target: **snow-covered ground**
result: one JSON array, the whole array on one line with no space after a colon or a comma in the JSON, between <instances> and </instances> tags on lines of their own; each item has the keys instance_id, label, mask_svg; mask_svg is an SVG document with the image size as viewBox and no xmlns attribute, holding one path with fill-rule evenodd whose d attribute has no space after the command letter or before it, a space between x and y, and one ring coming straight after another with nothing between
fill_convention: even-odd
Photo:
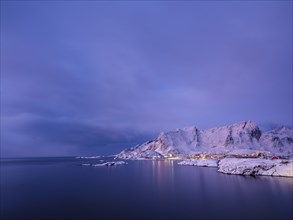
<instances>
[{"instance_id":1,"label":"snow-covered ground","mask_svg":"<svg viewBox=\"0 0 293 220\"><path fill-rule=\"evenodd\" d=\"M252 175L265 175L276 176L293 177L293 160L284 160L278 159L274 160L258 158L225 158L219 161L219 172L229 174Z\"/></svg>"},{"instance_id":2,"label":"snow-covered ground","mask_svg":"<svg viewBox=\"0 0 293 220\"><path fill-rule=\"evenodd\" d=\"M196 166L219 167L218 171L224 173L228 174L249 175L263 175L276 176L293 177L293 160L286 160L278 159L270 160L272 159L254 158L225 158L219 161L217 160L207 159L189 160L185 160L178 163L179 165L192 166Z\"/></svg>"},{"instance_id":3,"label":"snow-covered ground","mask_svg":"<svg viewBox=\"0 0 293 220\"><path fill-rule=\"evenodd\" d=\"M218 165L218 160L208 159L201 159L197 160L185 160L178 163L179 165L194 166L212 167L217 167Z\"/></svg>"}]
</instances>

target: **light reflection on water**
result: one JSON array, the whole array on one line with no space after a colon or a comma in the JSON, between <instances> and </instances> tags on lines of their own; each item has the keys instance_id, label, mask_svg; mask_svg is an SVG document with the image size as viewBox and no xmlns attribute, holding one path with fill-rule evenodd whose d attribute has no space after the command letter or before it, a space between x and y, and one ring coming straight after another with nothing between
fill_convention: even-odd
<instances>
[{"instance_id":1,"label":"light reflection on water","mask_svg":"<svg viewBox=\"0 0 293 220\"><path fill-rule=\"evenodd\" d=\"M165 194L166 196L167 191L174 191L174 186L175 188L174 181L174 161L168 160L160 160L156 161L154 159L151 163L152 169L151 168L152 182L152 188L156 188L157 195L160 199L160 197L164 198Z\"/></svg>"},{"instance_id":2,"label":"light reflection on water","mask_svg":"<svg viewBox=\"0 0 293 220\"><path fill-rule=\"evenodd\" d=\"M180 166L173 160L145 161L128 161L129 165L116 167L81 167L79 163L94 163L99 161L91 160L78 160L70 158L56 159L46 159L19 161L12 161L1 163L1 219L104 219L108 218L115 219L194 219L194 215L201 219L289 219L293 217L292 209L293 205L293 178L265 177L248 177L222 174L217 172L217 168L208 168Z\"/></svg>"}]
</instances>

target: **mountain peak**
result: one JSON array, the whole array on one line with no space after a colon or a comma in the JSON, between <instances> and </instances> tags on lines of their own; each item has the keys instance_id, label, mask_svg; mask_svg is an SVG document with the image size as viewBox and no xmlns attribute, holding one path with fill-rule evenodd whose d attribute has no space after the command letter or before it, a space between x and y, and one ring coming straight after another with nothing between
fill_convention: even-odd
<instances>
[{"instance_id":1,"label":"mountain peak","mask_svg":"<svg viewBox=\"0 0 293 220\"><path fill-rule=\"evenodd\" d=\"M157 139L138 146L134 151L123 151L117 156L123 158L138 158L144 155L146 151L150 151L151 150L156 152L163 156L170 155L176 155L180 156L203 153L208 154L225 154L232 151L241 149L244 150L267 151L289 155L293 155L293 130L282 126L271 131L262 133L257 124L251 120L248 120L226 126L216 128L212 128L204 130L199 130L194 126L187 127L173 131L161 132Z\"/></svg>"},{"instance_id":2,"label":"mountain peak","mask_svg":"<svg viewBox=\"0 0 293 220\"><path fill-rule=\"evenodd\" d=\"M251 120L247 120L245 121L241 121L243 122L236 123L231 126L235 127L239 127L243 129L253 129L258 128L258 127L257 123Z\"/></svg>"}]
</instances>

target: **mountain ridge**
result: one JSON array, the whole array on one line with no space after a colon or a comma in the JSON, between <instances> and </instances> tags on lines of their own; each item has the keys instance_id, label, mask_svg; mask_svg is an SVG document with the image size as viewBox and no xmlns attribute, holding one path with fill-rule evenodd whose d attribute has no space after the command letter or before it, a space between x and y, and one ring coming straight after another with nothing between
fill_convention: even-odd
<instances>
[{"instance_id":1,"label":"mountain ridge","mask_svg":"<svg viewBox=\"0 0 293 220\"><path fill-rule=\"evenodd\" d=\"M199 130L196 126L191 126L180 129L176 129L175 131L161 132L155 140L151 140L142 144L124 150L115 156L119 158L124 159L161 158L171 155L178 157L185 157L189 155L202 153L207 154L227 154L236 150L259 151L265 151L276 155L278 154L292 156L293 154L293 130L284 126L280 126L270 131L262 132L257 124L250 120L240 122L225 126Z\"/></svg>"}]
</instances>

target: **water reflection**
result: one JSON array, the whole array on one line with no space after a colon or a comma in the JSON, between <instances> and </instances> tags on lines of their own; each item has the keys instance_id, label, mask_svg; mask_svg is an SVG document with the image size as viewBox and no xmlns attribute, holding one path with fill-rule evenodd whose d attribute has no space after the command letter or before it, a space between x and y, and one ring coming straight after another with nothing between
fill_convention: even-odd
<instances>
[{"instance_id":1,"label":"water reflection","mask_svg":"<svg viewBox=\"0 0 293 220\"><path fill-rule=\"evenodd\" d=\"M174 165L173 167L174 162L170 160L152 160L151 162L152 170L151 168L152 187L156 193L158 197L165 197L168 192L173 190L174 186Z\"/></svg>"},{"instance_id":2,"label":"water reflection","mask_svg":"<svg viewBox=\"0 0 293 220\"><path fill-rule=\"evenodd\" d=\"M2 166L1 191L1 204L3 219L41 219L45 214L50 219L180 219L194 219L195 215L199 219L259 219L284 219L292 219L293 196L293 183L291 178L269 177L248 177L222 174L217 172L217 168L210 168L179 166L176 161L171 160L147 161L129 161L128 166L110 167L82 167L77 165L82 161L65 160L61 163L52 164L48 163L31 162L27 165L17 163L13 165Z\"/></svg>"}]
</instances>

